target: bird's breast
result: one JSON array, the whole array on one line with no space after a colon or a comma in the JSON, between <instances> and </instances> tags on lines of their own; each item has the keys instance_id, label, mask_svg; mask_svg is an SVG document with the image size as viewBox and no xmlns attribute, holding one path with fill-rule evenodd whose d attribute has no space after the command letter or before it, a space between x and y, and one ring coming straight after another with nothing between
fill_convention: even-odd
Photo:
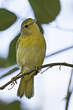
<instances>
[{"instance_id":1,"label":"bird's breast","mask_svg":"<svg viewBox=\"0 0 73 110\"><path fill-rule=\"evenodd\" d=\"M17 52L17 56L16 54L17 58L17 62L20 67L25 66L34 66L32 67L37 66L43 65L42 64L45 56L45 52L46 48L45 45L45 41L43 37L34 37L30 36L30 38L26 37L26 38L21 39L18 45Z\"/></svg>"}]
</instances>

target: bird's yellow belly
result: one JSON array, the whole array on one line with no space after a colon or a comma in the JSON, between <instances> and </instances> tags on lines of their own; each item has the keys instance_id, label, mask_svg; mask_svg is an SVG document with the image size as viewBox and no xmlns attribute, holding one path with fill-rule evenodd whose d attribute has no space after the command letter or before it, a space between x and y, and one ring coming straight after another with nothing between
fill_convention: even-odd
<instances>
[{"instance_id":1,"label":"bird's yellow belly","mask_svg":"<svg viewBox=\"0 0 73 110\"><path fill-rule=\"evenodd\" d=\"M45 55L43 51L41 51L38 49L31 47L33 48L30 48L18 49L17 54L18 54L17 57L17 62L20 67L25 66L32 66L33 67L40 66L43 62Z\"/></svg>"},{"instance_id":2,"label":"bird's yellow belly","mask_svg":"<svg viewBox=\"0 0 73 110\"><path fill-rule=\"evenodd\" d=\"M29 39L29 42L27 37L27 39L23 39L23 42L20 41L20 44L18 46L17 53L16 57L17 55L17 65L18 63L19 67L23 68L21 67L28 67L32 69L33 68L37 66L41 66L43 62L45 55L45 43L43 43L44 41L43 36L41 40L40 38L33 40L35 39Z\"/></svg>"}]
</instances>

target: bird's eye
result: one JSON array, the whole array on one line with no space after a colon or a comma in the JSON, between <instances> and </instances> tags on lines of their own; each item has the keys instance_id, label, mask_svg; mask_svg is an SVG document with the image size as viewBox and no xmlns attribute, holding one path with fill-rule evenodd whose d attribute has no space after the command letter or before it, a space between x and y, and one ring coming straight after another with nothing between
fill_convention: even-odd
<instances>
[{"instance_id":1,"label":"bird's eye","mask_svg":"<svg viewBox=\"0 0 73 110\"><path fill-rule=\"evenodd\" d=\"M28 28L28 25L23 26L26 28Z\"/></svg>"}]
</instances>

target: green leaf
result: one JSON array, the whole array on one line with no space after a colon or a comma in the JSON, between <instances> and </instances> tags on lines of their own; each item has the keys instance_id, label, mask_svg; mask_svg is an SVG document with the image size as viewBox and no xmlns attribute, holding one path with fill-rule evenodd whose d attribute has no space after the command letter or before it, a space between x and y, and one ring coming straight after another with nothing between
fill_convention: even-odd
<instances>
[{"instance_id":1,"label":"green leaf","mask_svg":"<svg viewBox=\"0 0 73 110\"><path fill-rule=\"evenodd\" d=\"M38 23L42 24L46 24L53 21L59 13L60 11L60 4L59 0L29 0L30 3L33 9L35 16L37 19Z\"/></svg>"},{"instance_id":2,"label":"green leaf","mask_svg":"<svg viewBox=\"0 0 73 110\"><path fill-rule=\"evenodd\" d=\"M9 54L7 60L8 66L10 66L16 64L16 43L20 35L19 33L12 41L9 47Z\"/></svg>"},{"instance_id":3,"label":"green leaf","mask_svg":"<svg viewBox=\"0 0 73 110\"><path fill-rule=\"evenodd\" d=\"M12 41L10 44L9 49L9 53L7 58L5 59L6 58L1 58L0 56L0 68L4 67L8 67L12 65L16 64L16 43L18 39L18 38L20 35L19 33Z\"/></svg>"},{"instance_id":4,"label":"green leaf","mask_svg":"<svg viewBox=\"0 0 73 110\"><path fill-rule=\"evenodd\" d=\"M20 102L18 101L16 101L9 104L1 103L0 104L0 110L20 110Z\"/></svg>"},{"instance_id":5,"label":"green leaf","mask_svg":"<svg viewBox=\"0 0 73 110\"><path fill-rule=\"evenodd\" d=\"M7 59L3 58L0 57L0 69L2 67L6 67L7 65Z\"/></svg>"},{"instance_id":6,"label":"green leaf","mask_svg":"<svg viewBox=\"0 0 73 110\"><path fill-rule=\"evenodd\" d=\"M15 22L17 18L15 14L3 8L0 8L0 31L1 31L6 29L10 26Z\"/></svg>"}]
</instances>

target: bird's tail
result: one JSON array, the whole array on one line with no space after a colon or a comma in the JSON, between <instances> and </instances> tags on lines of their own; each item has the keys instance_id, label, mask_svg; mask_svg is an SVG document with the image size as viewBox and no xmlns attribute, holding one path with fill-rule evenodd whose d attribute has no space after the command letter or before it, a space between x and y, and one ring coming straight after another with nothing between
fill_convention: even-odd
<instances>
[{"instance_id":1,"label":"bird's tail","mask_svg":"<svg viewBox=\"0 0 73 110\"><path fill-rule=\"evenodd\" d=\"M18 89L17 94L20 98L25 94L25 95L27 98L31 98L34 94L34 75L31 75L34 73L30 73L32 74L26 75L25 76L21 78L20 84Z\"/></svg>"}]
</instances>

